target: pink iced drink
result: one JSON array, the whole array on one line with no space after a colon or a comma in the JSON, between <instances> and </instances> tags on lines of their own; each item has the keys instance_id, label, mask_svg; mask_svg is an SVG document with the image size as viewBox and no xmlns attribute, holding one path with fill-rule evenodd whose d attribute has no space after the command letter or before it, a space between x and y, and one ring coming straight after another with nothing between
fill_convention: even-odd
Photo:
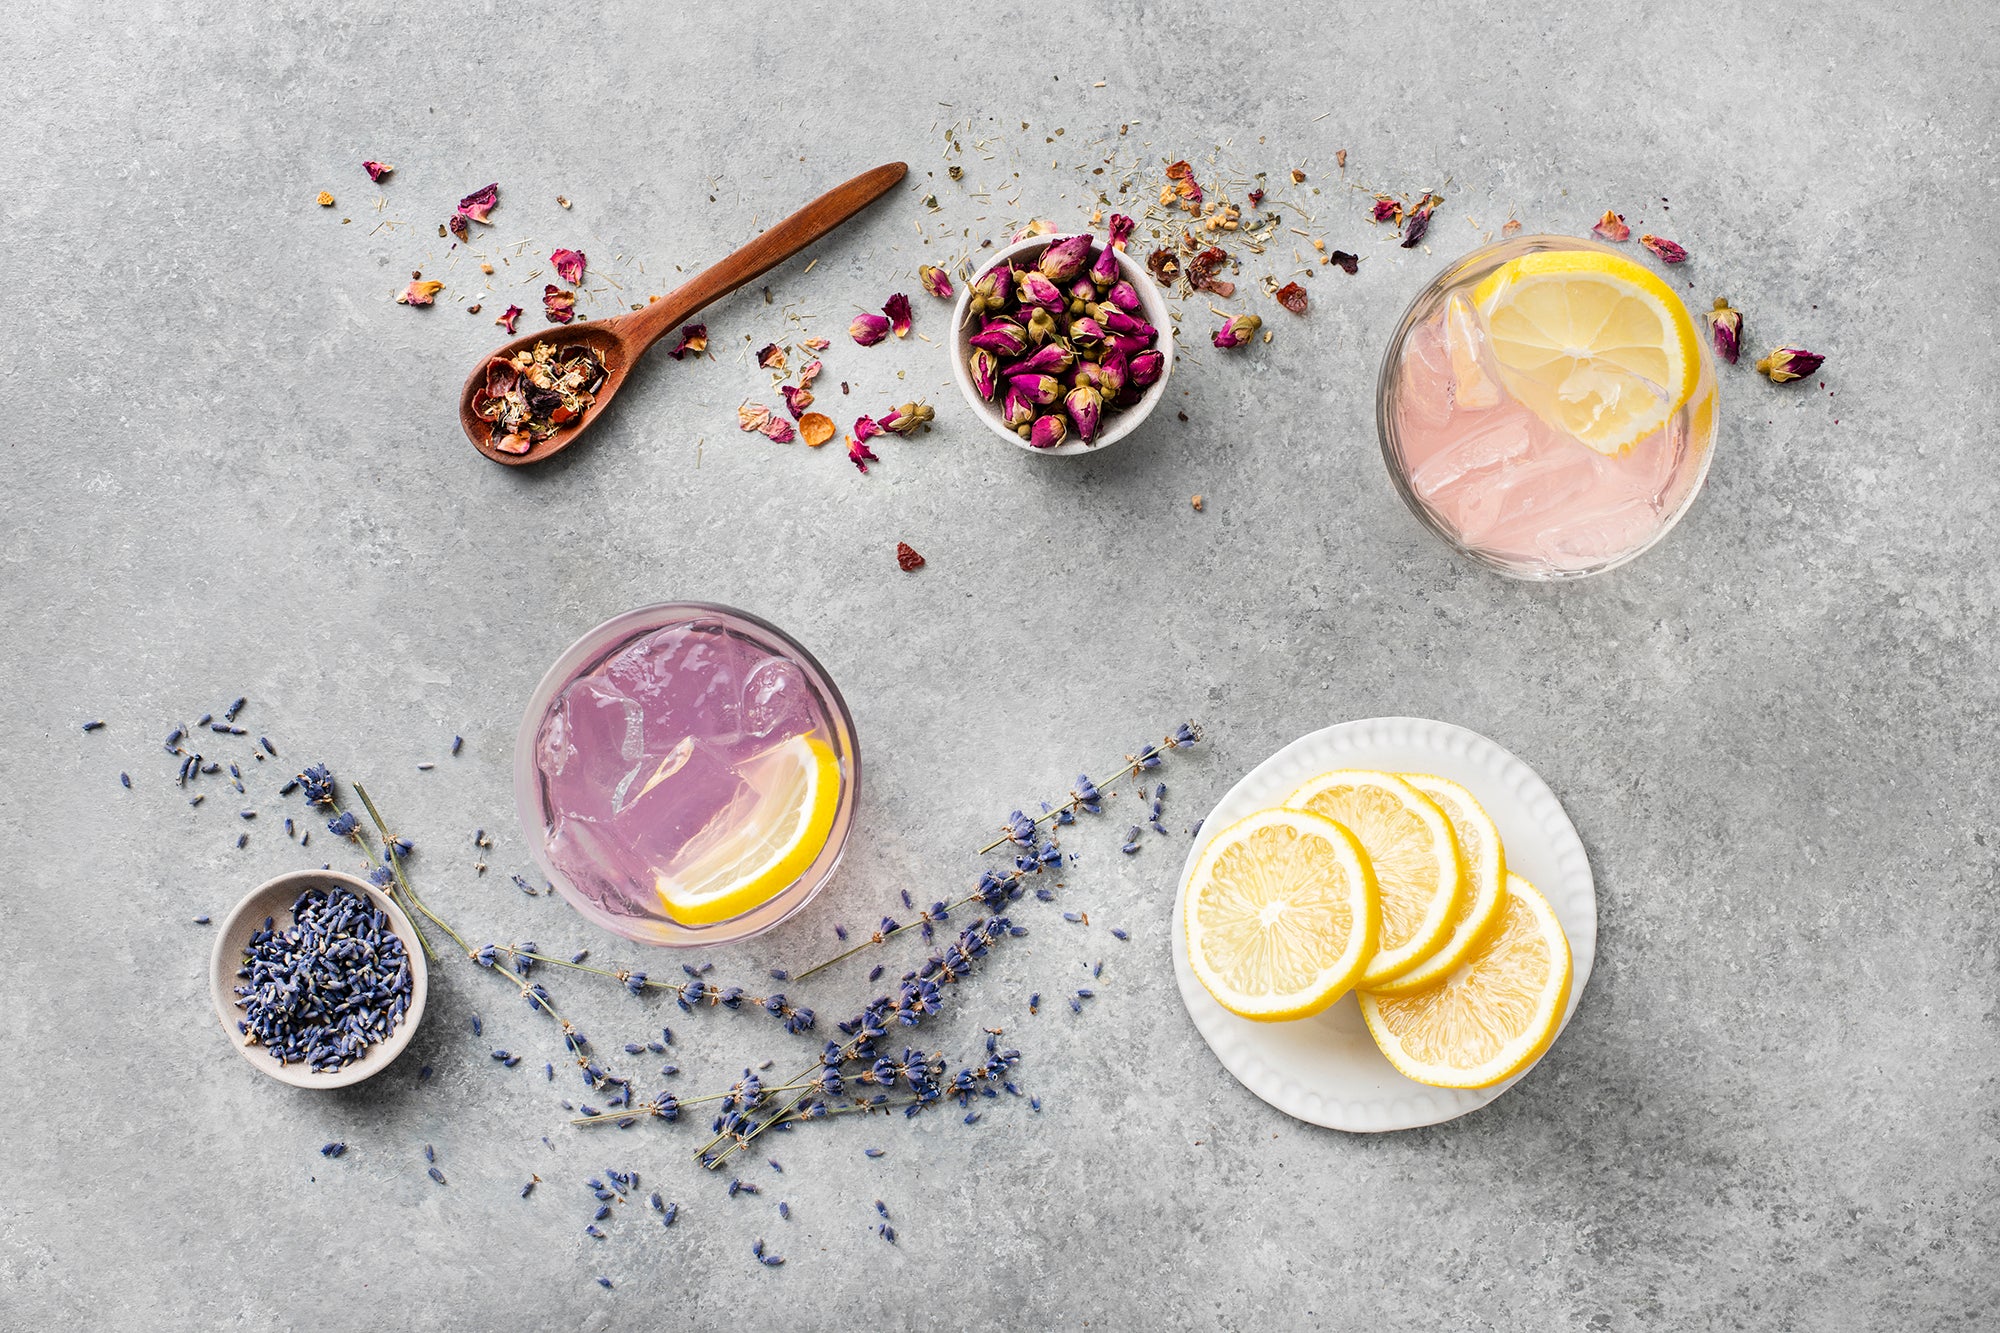
<instances>
[{"instance_id":1,"label":"pink iced drink","mask_svg":"<svg viewBox=\"0 0 2000 1333\"><path fill-rule=\"evenodd\" d=\"M1605 455L1543 421L1527 407L1502 392L1495 403L1490 359L1479 389L1456 384L1446 343L1444 312L1411 329L1404 342L1395 408L1398 451L1411 490L1433 518L1461 543L1515 566L1562 571L1594 569L1642 547L1678 512L1701 469L1691 454L1687 410L1674 413L1665 426L1617 455Z\"/></svg>"},{"instance_id":2,"label":"pink iced drink","mask_svg":"<svg viewBox=\"0 0 2000 1333\"><path fill-rule=\"evenodd\" d=\"M606 910L620 916L660 916L655 883L704 832L708 838L749 818L758 798L743 773L750 762L796 736L833 731L824 702L798 664L714 621L697 619L663 627L634 640L567 684L550 705L538 734L534 759L542 780L548 857L573 886Z\"/></svg>"}]
</instances>

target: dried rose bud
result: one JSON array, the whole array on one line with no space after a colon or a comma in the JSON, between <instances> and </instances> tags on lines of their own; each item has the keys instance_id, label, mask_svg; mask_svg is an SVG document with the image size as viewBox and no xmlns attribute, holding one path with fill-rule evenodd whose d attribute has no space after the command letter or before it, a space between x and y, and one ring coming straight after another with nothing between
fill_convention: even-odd
<instances>
[{"instance_id":1,"label":"dried rose bud","mask_svg":"<svg viewBox=\"0 0 2000 1333\"><path fill-rule=\"evenodd\" d=\"M1107 335L1107 331L1097 319L1085 316L1072 321L1069 331L1070 341L1078 348L1087 349L1101 344Z\"/></svg>"},{"instance_id":2,"label":"dried rose bud","mask_svg":"<svg viewBox=\"0 0 2000 1333\"><path fill-rule=\"evenodd\" d=\"M1142 339L1144 345L1149 346L1157 339L1158 331L1153 325L1121 310L1107 310L1100 322L1110 334Z\"/></svg>"},{"instance_id":3,"label":"dried rose bud","mask_svg":"<svg viewBox=\"0 0 2000 1333\"><path fill-rule=\"evenodd\" d=\"M1071 387L1089 387L1103 392L1103 378L1101 364L1087 360L1079 360L1073 368L1068 378Z\"/></svg>"},{"instance_id":4,"label":"dried rose bud","mask_svg":"<svg viewBox=\"0 0 2000 1333\"><path fill-rule=\"evenodd\" d=\"M908 436L913 434L933 421L935 414L934 409L925 403L913 402L900 405L884 415L879 422L883 430Z\"/></svg>"},{"instance_id":5,"label":"dried rose bud","mask_svg":"<svg viewBox=\"0 0 2000 1333\"><path fill-rule=\"evenodd\" d=\"M1406 215L1403 226L1403 238L1400 243L1401 248L1413 248L1420 243L1427 232L1432 214L1437 206L1443 202L1442 197L1434 194L1426 194L1416 207Z\"/></svg>"},{"instance_id":6,"label":"dried rose bud","mask_svg":"<svg viewBox=\"0 0 2000 1333\"><path fill-rule=\"evenodd\" d=\"M1130 360L1127 354L1121 350L1114 348L1099 362L1098 383L1099 390L1107 399L1114 398L1128 387L1131 379Z\"/></svg>"},{"instance_id":7,"label":"dried rose bud","mask_svg":"<svg viewBox=\"0 0 2000 1333\"><path fill-rule=\"evenodd\" d=\"M364 160L361 165L371 181L379 183L383 178L392 173L395 169L393 165L371 160Z\"/></svg>"},{"instance_id":8,"label":"dried rose bud","mask_svg":"<svg viewBox=\"0 0 2000 1333\"><path fill-rule=\"evenodd\" d=\"M758 429L776 443L791 443L796 437L796 433L791 423L773 413Z\"/></svg>"},{"instance_id":9,"label":"dried rose bud","mask_svg":"<svg viewBox=\"0 0 2000 1333\"><path fill-rule=\"evenodd\" d=\"M1135 312L1141 308L1141 302L1135 287L1128 281L1121 281L1113 284L1106 294L1106 302L1124 311Z\"/></svg>"},{"instance_id":10,"label":"dried rose bud","mask_svg":"<svg viewBox=\"0 0 2000 1333\"><path fill-rule=\"evenodd\" d=\"M1004 264L998 265L982 274L972 283L970 305L974 315L1006 309L1012 294L1012 270Z\"/></svg>"},{"instance_id":11,"label":"dried rose bud","mask_svg":"<svg viewBox=\"0 0 2000 1333\"><path fill-rule=\"evenodd\" d=\"M1108 245L1097 251L1085 276L1095 288L1105 288L1120 280L1121 272L1116 251Z\"/></svg>"},{"instance_id":12,"label":"dried rose bud","mask_svg":"<svg viewBox=\"0 0 2000 1333\"><path fill-rule=\"evenodd\" d=\"M466 240L469 235L469 223L463 215L454 214L448 221L449 232L460 241Z\"/></svg>"},{"instance_id":13,"label":"dried rose bud","mask_svg":"<svg viewBox=\"0 0 2000 1333\"><path fill-rule=\"evenodd\" d=\"M581 251L559 248L552 253L551 262L562 280L575 286L581 282L587 262L585 254Z\"/></svg>"},{"instance_id":14,"label":"dried rose bud","mask_svg":"<svg viewBox=\"0 0 2000 1333\"><path fill-rule=\"evenodd\" d=\"M1037 418L1033 423L1028 439L1030 446L1036 449L1051 449L1061 444L1067 435L1068 427L1066 419L1061 414L1048 414Z\"/></svg>"},{"instance_id":15,"label":"dried rose bud","mask_svg":"<svg viewBox=\"0 0 2000 1333\"><path fill-rule=\"evenodd\" d=\"M889 320L892 329L898 338L906 337L910 331L912 323L912 312L909 299L905 294L898 293L892 295L885 303L883 310Z\"/></svg>"},{"instance_id":16,"label":"dried rose bud","mask_svg":"<svg viewBox=\"0 0 2000 1333\"><path fill-rule=\"evenodd\" d=\"M954 288L949 277L943 269L933 265L921 265L919 271L920 283L926 292L935 297L947 299L955 295Z\"/></svg>"},{"instance_id":17,"label":"dried rose bud","mask_svg":"<svg viewBox=\"0 0 2000 1333\"><path fill-rule=\"evenodd\" d=\"M879 461L878 456L862 441L850 437L848 441L848 458L865 475L867 471L867 463Z\"/></svg>"},{"instance_id":18,"label":"dried rose bud","mask_svg":"<svg viewBox=\"0 0 2000 1333\"><path fill-rule=\"evenodd\" d=\"M517 305L510 304L504 313L496 319L495 323L511 335L515 332L515 323L523 312L522 308Z\"/></svg>"},{"instance_id":19,"label":"dried rose bud","mask_svg":"<svg viewBox=\"0 0 2000 1333\"><path fill-rule=\"evenodd\" d=\"M1023 272L1016 276L1016 296L1021 305L1031 305L1053 312L1062 312L1067 310L1067 300L1057 285L1040 272Z\"/></svg>"},{"instance_id":20,"label":"dried rose bud","mask_svg":"<svg viewBox=\"0 0 2000 1333\"><path fill-rule=\"evenodd\" d=\"M1755 369L1777 383L1784 383L1808 377L1818 371L1826 357L1802 348L1780 347L1756 363Z\"/></svg>"},{"instance_id":21,"label":"dried rose bud","mask_svg":"<svg viewBox=\"0 0 2000 1333\"><path fill-rule=\"evenodd\" d=\"M690 324L682 327L679 342L670 350L669 355L678 362L690 354L699 355L707 350L707 332L705 324Z\"/></svg>"},{"instance_id":22,"label":"dried rose bud","mask_svg":"<svg viewBox=\"0 0 2000 1333\"><path fill-rule=\"evenodd\" d=\"M861 313L850 322L849 333L854 342L864 347L876 345L885 339L891 331L891 322L886 316L870 313Z\"/></svg>"},{"instance_id":23,"label":"dried rose bud","mask_svg":"<svg viewBox=\"0 0 2000 1333\"><path fill-rule=\"evenodd\" d=\"M739 421L739 429L747 433L760 431L773 415L772 410L764 405L747 403L739 406L737 410Z\"/></svg>"},{"instance_id":24,"label":"dried rose bud","mask_svg":"<svg viewBox=\"0 0 2000 1333\"><path fill-rule=\"evenodd\" d=\"M1165 361L1164 354L1157 350L1147 350L1133 357L1130 364L1130 385L1141 388L1148 387L1158 381L1164 370Z\"/></svg>"},{"instance_id":25,"label":"dried rose bud","mask_svg":"<svg viewBox=\"0 0 2000 1333\"><path fill-rule=\"evenodd\" d=\"M443 289L444 285L441 281L412 279L404 291L396 297L397 303L415 306L428 306L433 304L436 293Z\"/></svg>"},{"instance_id":26,"label":"dried rose bud","mask_svg":"<svg viewBox=\"0 0 2000 1333\"><path fill-rule=\"evenodd\" d=\"M1068 237L1051 245L1042 252L1037 264L1040 273L1054 284L1067 284L1083 272L1089 260L1092 247L1092 237L1086 233Z\"/></svg>"},{"instance_id":27,"label":"dried rose bud","mask_svg":"<svg viewBox=\"0 0 2000 1333\"><path fill-rule=\"evenodd\" d=\"M1093 441L1097 436L1101 420L1102 402L1100 394L1091 387L1081 386L1071 390L1063 399L1064 410L1069 420L1075 427L1078 437L1087 443Z\"/></svg>"},{"instance_id":28,"label":"dried rose bud","mask_svg":"<svg viewBox=\"0 0 2000 1333\"><path fill-rule=\"evenodd\" d=\"M799 420L815 398L809 389L786 385L780 387L779 391L794 419Z\"/></svg>"},{"instance_id":29,"label":"dried rose bud","mask_svg":"<svg viewBox=\"0 0 2000 1333\"><path fill-rule=\"evenodd\" d=\"M1293 281L1280 288L1274 293L1274 297L1282 306L1295 315L1304 316L1308 309L1308 294L1300 283Z\"/></svg>"},{"instance_id":30,"label":"dried rose bud","mask_svg":"<svg viewBox=\"0 0 2000 1333\"><path fill-rule=\"evenodd\" d=\"M855 440L864 442L869 439L885 433L883 427L873 418L865 415L857 418L853 432Z\"/></svg>"},{"instance_id":31,"label":"dried rose bud","mask_svg":"<svg viewBox=\"0 0 2000 1333\"><path fill-rule=\"evenodd\" d=\"M776 343L764 345L757 355L757 364L763 369L784 369L787 363L787 355L784 349Z\"/></svg>"},{"instance_id":32,"label":"dried rose bud","mask_svg":"<svg viewBox=\"0 0 2000 1333\"><path fill-rule=\"evenodd\" d=\"M1067 291L1071 309L1074 313L1080 305L1094 303L1097 299L1097 285L1087 273L1073 281Z\"/></svg>"},{"instance_id":33,"label":"dried rose bud","mask_svg":"<svg viewBox=\"0 0 2000 1333\"><path fill-rule=\"evenodd\" d=\"M1689 256L1687 250L1677 243L1651 234L1641 235L1640 243L1659 258L1663 263L1674 264L1685 262Z\"/></svg>"},{"instance_id":34,"label":"dried rose bud","mask_svg":"<svg viewBox=\"0 0 2000 1333\"><path fill-rule=\"evenodd\" d=\"M982 399L992 401L998 392L999 378L998 374L999 366L998 361L994 354L982 348L974 348L968 358L968 367L974 384Z\"/></svg>"},{"instance_id":35,"label":"dried rose bud","mask_svg":"<svg viewBox=\"0 0 2000 1333\"><path fill-rule=\"evenodd\" d=\"M1401 202L1392 196L1378 195L1374 200L1371 211L1371 217L1374 222L1400 222L1403 210Z\"/></svg>"},{"instance_id":36,"label":"dried rose bud","mask_svg":"<svg viewBox=\"0 0 2000 1333\"><path fill-rule=\"evenodd\" d=\"M455 215L491 226L489 214L497 204L498 192L497 183L493 183L469 194L460 200Z\"/></svg>"},{"instance_id":37,"label":"dried rose bud","mask_svg":"<svg viewBox=\"0 0 2000 1333\"><path fill-rule=\"evenodd\" d=\"M1061 385L1053 376L1039 373L1009 374L1006 378L1011 392L1017 392L1029 401L1039 406L1047 406L1055 403L1061 395Z\"/></svg>"},{"instance_id":38,"label":"dried rose bud","mask_svg":"<svg viewBox=\"0 0 2000 1333\"><path fill-rule=\"evenodd\" d=\"M1002 419L1009 428L1018 430L1031 424L1035 417L1035 406L1028 398L1010 385L1002 398L1001 411Z\"/></svg>"},{"instance_id":39,"label":"dried rose bud","mask_svg":"<svg viewBox=\"0 0 2000 1333\"><path fill-rule=\"evenodd\" d=\"M971 346L984 349L1000 356L1020 356L1028 347L1028 336L1022 325L1010 319L997 318L986 321L977 333L971 335L968 341Z\"/></svg>"},{"instance_id":40,"label":"dried rose bud","mask_svg":"<svg viewBox=\"0 0 2000 1333\"><path fill-rule=\"evenodd\" d=\"M1152 345L1153 339L1144 336L1125 334L1110 334L1107 341L1110 347L1128 359L1146 350Z\"/></svg>"},{"instance_id":41,"label":"dried rose bud","mask_svg":"<svg viewBox=\"0 0 2000 1333\"><path fill-rule=\"evenodd\" d=\"M1212 336L1213 345L1219 349L1232 349L1248 343L1261 326L1261 319L1254 315L1240 315L1228 319Z\"/></svg>"},{"instance_id":42,"label":"dried rose bud","mask_svg":"<svg viewBox=\"0 0 2000 1333\"><path fill-rule=\"evenodd\" d=\"M1594 234L1607 241L1621 243L1629 240L1630 230L1622 216L1611 210L1607 210L1591 230Z\"/></svg>"},{"instance_id":43,"label":"dried rose bud","mask_svg":"<svg viewBox=\"0 0 2000 1333\"><path fill-rule=\"evenodd\" d=\"M1057 336L1060 331L1054 316L1047 310L1036 308L1028 317L1026 328L1028 340L1032 345L1038 346Z\"/></svg>"},{"instance_id":44,"label":"dried rose bud","mask_svg":"<svg viewBox=\"0 0 2000 1333\"><path fill-rule=\"evenodd\" d=\"M1058 342L1050 342L1010 369L1010 373L1049 375L1059 376L1068 372L1075 363L1075 352Z\"/></svg>"},{"instance_id":45,"label":"dried rose bud","mask_svg":"<svg viewBox=\"0 0 2000 1333\"><path fill-rule=\"evenodd\" d=\"M1742 326L1742 317L1740 312L1729 306L1726 298L1718 297L1707 317L1715 350L1720 357L1732 365L1739 361Z\"/></svg>"}]
</instances>

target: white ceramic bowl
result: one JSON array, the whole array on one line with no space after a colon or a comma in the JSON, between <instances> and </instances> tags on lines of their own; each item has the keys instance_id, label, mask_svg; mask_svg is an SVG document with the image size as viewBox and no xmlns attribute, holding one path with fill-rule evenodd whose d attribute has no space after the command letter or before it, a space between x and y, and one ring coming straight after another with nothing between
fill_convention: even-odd
<instances>
[{"instance_id":1,"label":"white ceramic bowl","mask_svg":"<svg viewBox=\"0 0 2000 1333\"><path fill-rule=\"evenodd\" d=\"M1030 453L1046 456L1097 453L1136 431L1163 398L1175 365L1173 328L1167 303L1143 266L1123 251L1113 251L1123 278L1131 283L1139 297L1144 318L1160 332L1155 347L1162 353L1164 362L1160 376L1134 405L1118 413L1106 413L1097 440L1088 444L1071 435L1053 449L1035 449L1004 422L997 404L982 399L973 383L967 362L973 330L970 309L972 283L964 283L955 307L953 319L952 367L954 379L967 405L996 434ZM1026 256L1034 256L1075 232L1032 237L1002 249L977 270L975 279L998 265Z\"/></svg>"},{"instance_id":2,"label":"white ceramic bowl","mask_svg":"<svg viewBox=\"0 0 2000 1333\"><path fill-rule=\"evenodd\" d=\"M221 925L211 959L211 996L217 1016L234 1049L261 1072L291 1086L313 1089L330 1089L354 1085L387 1068L408 1045L422 1021L427 999L427 968L422 946L407 916L389 896L363 880L341 872L308 870L283 874L259 886L238 903ZM411 993L403 1018L385 1040L370 1045L361 1057L335 1070L316 1072L304 1064L280 1064L264 1048L246 1042L236 1026L242 1012L235 1007L237 975L249 940L269 916L280 929L292 924L291 905L304 891L338 886L359 894L386 914L410 961Z\"/></svg>"}]
</instances>

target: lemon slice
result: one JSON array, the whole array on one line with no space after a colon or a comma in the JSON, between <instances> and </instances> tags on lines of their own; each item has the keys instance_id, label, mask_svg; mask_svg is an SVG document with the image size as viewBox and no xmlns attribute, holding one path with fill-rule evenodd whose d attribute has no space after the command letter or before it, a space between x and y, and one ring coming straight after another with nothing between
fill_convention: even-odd
<instances>
[{"instance_id":1,"label":"lemon slice","mask_svg":"<svg viewBox=\"0 0 2000 1333\"><path fill-rule=\"evenodd\" d=\"M1377 945L1378 921L1375 883L1354 837L1335 823L1306 812L1274 808L1253 814L1217 834L1203 851L1182 889L1186 942L1194 974L1222 1006L1243 1017L1265 1022L1301 1018L1320 1012L1351 989Z\"/></svg>"},{"instance_id":2,"label":"lemon slice","mask_svg":"<svg viewBox=\"0 0 2000 1333\"><path fill-rule=\"evenodd\" d=\"M687 863L656 876L656 889L667 916L686 926L710 925L733 918L769 900L798 879L812 865L827 842L838 806L840 787L839 760L824 742L809 736L796 736L744 765L743 776L752 793L746 813L733 806L717 819L742 821L730 825L714 824L690 841L695 853Z\"/></svg>"},{"instance_id":3,"label":"lemon slice","mask_svg":"<svg viewBox=\"0 0 2000 1333\"><path fill-rule=\"evenodd\" d=\"M1323 815L1350 831L1362 847L1378 885L1382 923L1380 945L1358 984L1365 989L1380 986L1417 967L1444 945L1466 888L1463 869L1449 821L1435 804L1393 774L1366 770L1337 770L1311 779L1287 797L1284 806Z\"/></svg>"},{"instance_id":4,"label":"lemon slice","mask_svg":"<svg viewBox=\"0 0 2000 1333\"><path fill-rule=\"evenodd\" d=\"M1442 983L1407 996L1360 995L1360 1008L1378 1047L1399 1072L1416 1081L1440 1087L1481 1088L1504 1080L1531 1064L1551 1043L1565 1012L1572 978L1571 959L1566 938L1547 900L1528 882L1510 873L1498 925Z\"/></svg>"},{"instance_id":5,"label":"lemon slice","mask_svg":"<svg viewBox=\"0 0 2000 1333\"><path fill-rule=\"evenodd\" d=\"M1693 323L1681 299L1653 272L1622 256L1590 250L1536 252L1507 262L1480 282L1471 294L1506 389L1543 421L1603 454L1617 454L1661 428L1692 395L1700 372L1700 351Z\"/></svg>"},{"instance_id":6,"label":"lemon slice","mask_svg":"<svg viewBox=\"0 0 2000 1333\"><path fill-rule=\"evenodd\" d=\"M1374 988L1377 995L1401 995L1424 989L1442 980L1471 952L1498 918L1505 899L1505 860L1503 844L1496 826L1478 801L1463 786L1437 776L1404 773L1399 776L1440 808L1452 825L1467 877L1467 888L1443 945L1431 957L1397 979Z\"/></svg>"}]
</instances>

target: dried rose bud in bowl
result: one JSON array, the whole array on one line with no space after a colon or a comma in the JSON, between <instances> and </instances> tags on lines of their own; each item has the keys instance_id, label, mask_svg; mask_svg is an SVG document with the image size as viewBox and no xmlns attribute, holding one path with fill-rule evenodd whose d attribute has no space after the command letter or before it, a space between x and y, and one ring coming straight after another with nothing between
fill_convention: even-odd
<instances>
[{"instance_id":1,"label":"dried rose bud in bowl","mask_svg":"<svg viewBox=\"0 0 2000 1333\"><path fill-rule=\"evenodd\" d=\"M955 381L970 407L994 432L1038 454L1086 454L1114 443L1135 431L1163 397L1174 363L1172 328L1165 299L1141 263L1116 247L1133 231L1130 218L1112 216L1110 239L1085 233L1030 237L1001 250L961 288L954 314L953 364Z\"/></svg>"}]
</instances>

